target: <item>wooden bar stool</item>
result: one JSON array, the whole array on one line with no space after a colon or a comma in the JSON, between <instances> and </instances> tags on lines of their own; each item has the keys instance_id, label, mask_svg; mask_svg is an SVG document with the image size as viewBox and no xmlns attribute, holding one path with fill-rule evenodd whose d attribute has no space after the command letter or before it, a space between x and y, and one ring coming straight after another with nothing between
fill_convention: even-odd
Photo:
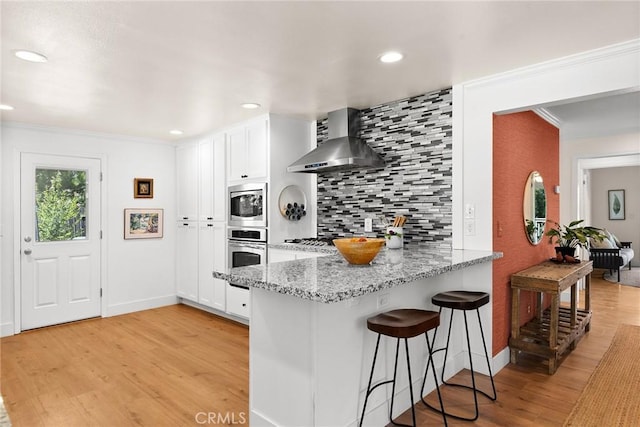
<instances>
[{"instance_id":1,"label":"wooden bar stool","mask_svg":"<svg viewBox=\"0 0 640 427\"><path fill-rule=\"evenodd\" d=\"M429 357L425 374L427 375L429 364L432 368L432 373L435 381L445 426L447 425L446 415L438 387L437 376L433 362L431 344L427 335L428 331L438 327L439 323L439 312L414 309L398 309L382 313L367 319L367 325L368 329L378 334L365 400L359 425L362 426L369 396L378 386L385 384L392 383L392 396L389 417L391 423L400 426L407 425L395 423L392 419L400 339L404 339L406 356L413 422L414 427L416 423L416 419L413 395L409 352L407 339L424 334L427 342ZM381 335L397 338L393 379L380 382L372 387L371 385L373 377L380 340Z\"/></svg>"},{"instance_id":2,"label":"wooden bar stool","mask_svg":"<svg viewBox=\"0 0 640 427\"><path fill-rule=\"evenodd\" d=\"M446 346L442 348L434 349L432 354L444 350L445 352L441 378L442 384L451 386L462 387L473 390L475 409L475 416L470 418L448 413L445 415L458 419L468 421L473 421L477 419L479 415L477 393L481 393L492 401L496 400L497 396L482 326L479 310L480 307L486 305L490 299L490 295L484 292L470 291L452 291L448 292L439 293L432 297L432 303L440 307L439 312L440 314L443 308L447 308L451 309L451 317L448 332ZM453 319L454 310L461 310L464 316L464 320L472 382L472 387L463 384L449 383L444 380L444 375L445 371ZM469 330L466 312L470 310L476 310L489 374L493 391L493 397L477 388L475 380L470 342L469 337ZM423 403L430 408L438 412L444 411L434 407L427 402L422 398ZM433 344L435 345L437 330L435 330L433 340ZM420 396L424 396L424 381L423 388Z\"/></svg>"}]
</instances>

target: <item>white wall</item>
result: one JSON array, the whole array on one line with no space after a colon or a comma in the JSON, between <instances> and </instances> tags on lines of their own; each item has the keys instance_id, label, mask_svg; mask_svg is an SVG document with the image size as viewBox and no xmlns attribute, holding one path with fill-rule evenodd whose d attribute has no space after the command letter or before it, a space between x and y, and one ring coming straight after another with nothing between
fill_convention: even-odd
<instances>
[{"instance_id":1,"label":"white wall","mask_svg":"<svg viewBox=\"0 0 640 427\"><path fill-rule=\"evenodd\" d=\"M632 261L632 266L638 266L640 258L640 216L640 166L630 166L626 167L591 169L591 206L592 224L596 226L606 228L614 234L622 241L631 241L635 247L635 255ZM609 220L608 211L608 190L615 190L620 189L625 190L625 220Z\"/></svg>"},{"instance_id":2,"label":"white wall","mask_svg":"<svg viewBox=\"0 0 640 427\"><path fill-rule=\"evenodd\" d=\"M632 133L585 139L564 140L561 131L560 158L561 165L560 172L561 200L560 212L564 222L568 218L583 218L590 223L594 223L589 210L590 206L591 194L585 194L588 190L582 187L581 177L584 171L607 167L621 167L638 163L635 159L640 153L640 133Z\"/></svg>"},{"instance_id":3,"label":"white wall","mask_svg":"<svg viewBox=\"0 0 640 427\"><path fill-rule=\"evenodd\" d=\"M103 186L102 226L103 232L103 257L102 285L104 292L102 311L104 317L175 303L175 205L175 147L172 143L57 129L50 129L12 124L4 124L2 128L1 152L2 170L0 193L3 238L1 244L1 274L0 278L2 335L10 334L14 328L14 232L18 222L14 215L14 204L18 199L14 189L19 188L19 165L14 164L20 152L36 152L101 158L104 177ZM164 208L164 237L160 239L136 240L123 240L123 209L133 207ZM133 199L133 181L135 177L154 178L154 199Z\"/></svg>"}]
</instances>

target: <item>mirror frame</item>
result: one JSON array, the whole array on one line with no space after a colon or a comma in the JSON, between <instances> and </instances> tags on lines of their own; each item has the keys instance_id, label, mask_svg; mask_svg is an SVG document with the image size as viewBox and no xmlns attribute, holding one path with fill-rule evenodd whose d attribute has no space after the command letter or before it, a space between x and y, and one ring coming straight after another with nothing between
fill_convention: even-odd
<instances>
[{"instance_id":1,"label":"mirror frame","mask_svg":"<svg viewBox=\"0 0 640 427\"><path fill-rule=\"evenodd\" d=\"M523 200L523 208L524 228L527 238L531 244L538 245L543 239L547 216L547 200L543 180L541 174L537 171L531 171L525 185ZM544 216L537 216L542 213Z\"/></svg>"}]
</instances>

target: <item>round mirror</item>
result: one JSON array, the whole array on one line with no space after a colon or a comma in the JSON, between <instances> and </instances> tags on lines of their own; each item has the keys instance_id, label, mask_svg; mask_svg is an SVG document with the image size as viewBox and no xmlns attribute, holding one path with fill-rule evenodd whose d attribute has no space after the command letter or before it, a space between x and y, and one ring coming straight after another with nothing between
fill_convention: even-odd
<instances>
[{"instance_id":1,"label":"round mirror","mask_svg":"<svg viewBox=\"0 0 640 427\"><path fill-rule=\"evenodd\" d=\"M529 241L536 246L543 238L546 221L546 196L542 178L538 171L533 171L529 176L526 183L524 192L523 209L525 232Z\"/></svg>"}]
</instances>

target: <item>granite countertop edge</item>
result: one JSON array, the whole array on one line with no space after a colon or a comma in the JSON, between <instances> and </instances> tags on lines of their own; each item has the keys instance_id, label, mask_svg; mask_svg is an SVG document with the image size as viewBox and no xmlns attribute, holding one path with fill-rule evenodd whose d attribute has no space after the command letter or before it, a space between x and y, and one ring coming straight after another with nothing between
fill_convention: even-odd
<instances>
[{"instance_id":1,"label":"granite countertop edge","mask_svg":"<svg viewBox=\"0 0 640 427\"><path fill-rule=\"evenodd\" d=\"M394 278L381 283L374 283L368 286L342 290L329 290L325 292L316 291L279 284L268 280L259 280L232 273L213 272L214 277L232 282L238 285L256 288L317 302L328 303L334 303L344 301L382 290L393 288L400 285L462 269L475 265L489 262L502 257L502 253L486 251L488 255L451 264L428 267L418 273L398 278ZM329 253L325 250L320 252Z\"/></svg>"}]
</instances>

